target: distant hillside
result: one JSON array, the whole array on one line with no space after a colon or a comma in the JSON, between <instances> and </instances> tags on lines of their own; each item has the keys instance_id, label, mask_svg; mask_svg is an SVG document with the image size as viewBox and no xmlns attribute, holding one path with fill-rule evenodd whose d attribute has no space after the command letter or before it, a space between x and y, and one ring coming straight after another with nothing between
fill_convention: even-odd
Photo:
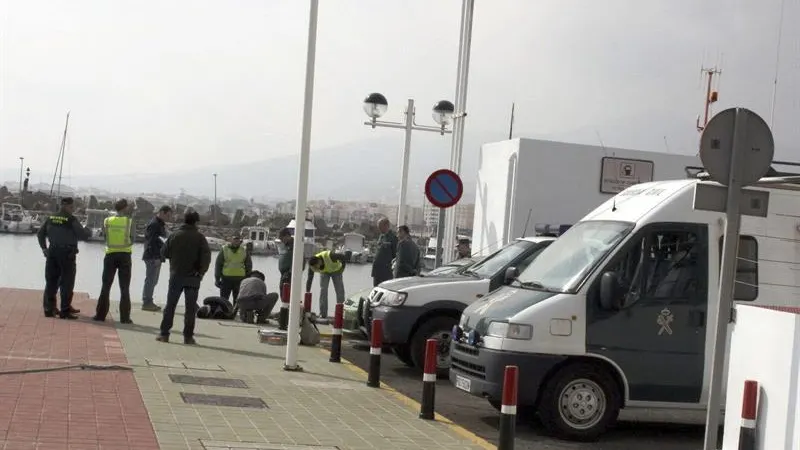
<instances>
[{"instance_id":1,"label":"distant hillside","mask_svg":"<svg viewBox=\"0 0 800 450\"><path fill-rule=\"evenodd\" d=\"M214 167L205 167L166 174L133 174L121 176L73 176L72 186L80 189L91 188L104 191L132 193L148 192L179 193L181 189L190 194L213 196L213 172L218 174L218 196L264 197L275 200L294 199L296 195L299 156L291 155L254 162ZM312 151L311 160L309 197L319 199L326 198L362 201L395 201L399 191L402 150L402 133L390 133L392 137L382 137L377 139ZM422 186L431 171L449 166L450 136L437 141L427 138L416 138L412 148L409 175L409 204L420 204L423 197ZM462 170L465 175L465 199L473 199L479 143L464 149Z\"/></svg>"}]
</instances>

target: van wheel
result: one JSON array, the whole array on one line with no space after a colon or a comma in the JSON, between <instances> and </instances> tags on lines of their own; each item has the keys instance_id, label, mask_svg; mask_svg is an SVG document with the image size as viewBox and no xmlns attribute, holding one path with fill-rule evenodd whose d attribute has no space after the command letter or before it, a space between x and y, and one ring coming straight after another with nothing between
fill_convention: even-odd
<instances>
[{"instance_id":1,"label":"van wheel","mask_svg":"<svg viewBox=\"0 0 800 450\"><path fill-rule=\"evenodd\" d=\"M617 384L607 371L597 365L581 363L569 365L561 369L547 382L543 388L538 410L541 421L548 430L562 438L579 441L594 441L617 419L621 405L621 396Z\"/></svg>"},{"instance_id":2,"label":"van wheel","mask_svg":"<svg viewBox=\"0 0 800 450\"><path fill-rule=\"evenodd\" d=\"M402 344L398 345L392 347L392 351L399 360L407 366L412 367L415 365L411 357L411 352L410 347L406 344Z\"/></svg>"},{"instance_id":3,"label":"van wheel","mask_svg":"<svg viewBox=\"0 0 800 450\"><path fill-rule=\"evenodd\" d=\"M451 364L450 353L450 346L453 327L458 323L457 319L443 316L438 316L430 319L423 323L417 330L411 340L411 357L415 367L421 373L424 369L426 340L431 339L436 339L439 343L437 350L437 375L443 377L447 375Z\"/></svg>"}]
</instances>

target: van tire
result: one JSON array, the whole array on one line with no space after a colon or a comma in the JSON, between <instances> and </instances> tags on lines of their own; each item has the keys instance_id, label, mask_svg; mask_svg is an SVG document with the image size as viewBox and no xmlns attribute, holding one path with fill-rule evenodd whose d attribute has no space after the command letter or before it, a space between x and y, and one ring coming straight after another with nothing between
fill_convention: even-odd
<instances>
[{"instance_id":1,"label":"van tire","mask_svg":"<svg viewBox=\"0 0 800 450\"><path fill-rule=\"evenodd\" d=\"M607 370L595 364L585 363L574 363L561 368L544 385L538 407L539 416L546 429L557 436L565 439L577 441L593 441L598 439L608 428L616 422L621 406L621 396L618 384Z\"/></svg>"},{"instance_id":2,"label":"van tire","mask_svg":"<svg viewBox=\"0 0 800 450\"><path fill-rule=\"evenodd\" d=\"M414 367L414 362L411 357L411 351L409 345L405 344L400 344L392 347L392 351L398 359L408 367Z\"/></svg>"},{"instance_id":3,"label":"van tire","mask_svg":"<svg viewBox=\"0 0 800 450\"><path fill-rule=\"evenodd\" d=\"M447 343L448 361L446 366L437 366L437 375L440 377L446 377L449 372L450 365L449 360L449 347L453 327L459 323L457 319L445 316L435 316L422 323L412 337L410 347L412 360L417 371L421 373L424 369L425 353L426 341L431 338L441 339L446 337ZM440 344L440 349L444 346Z\"/></svg>"}]
</instances>

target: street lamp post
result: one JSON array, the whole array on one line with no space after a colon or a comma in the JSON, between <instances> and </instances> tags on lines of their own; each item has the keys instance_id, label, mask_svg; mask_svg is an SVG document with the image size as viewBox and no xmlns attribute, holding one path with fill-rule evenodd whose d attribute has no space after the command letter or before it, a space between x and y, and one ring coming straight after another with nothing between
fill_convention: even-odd
<instances>
[{"instance_id":1,"label":"street lamp post","mask_svg":"<svg viewBox=\"0 0 800 450\"><path fill-rule=\"evenodd\" d=\"M19 184L20 202L21 204L23 185L23 171L24 157L19 157L20 163Z\"/></svg>"},{"instance_id":2,"label":"street lamp post","mask_svg":"<svg viewBox=\"0 0 800 450\"><path fill-rule=\"evenodd\" d=\"M217 195L217 173L213 173L214 181L214 225L218 227L218 216Z\"/></svg>"},{"instance_id":3,"label":"street lamp post","mask_svg":"<svg viewBox=\"0 0 800 450\"><path fill-rule=\"evenodd\" d=\"M406 193L407 189L411 142L411 134L413 130L436 132L444 135L452 131L447 129L453 118L454 106L450 101L441 100L435 104L432 110L432 117L439 126L416 125L414 99L408 99L404 122L391 122L377 120L388 110L388 103L386 97L379 93L372 93L364 100L363 108L370 120L364 122L364 124L373 128L380 127L405 129L405 143L402 161L401 181L397 220L397 225L402 225L407 223L406 204Z\"/></svg>"}]
</instances>

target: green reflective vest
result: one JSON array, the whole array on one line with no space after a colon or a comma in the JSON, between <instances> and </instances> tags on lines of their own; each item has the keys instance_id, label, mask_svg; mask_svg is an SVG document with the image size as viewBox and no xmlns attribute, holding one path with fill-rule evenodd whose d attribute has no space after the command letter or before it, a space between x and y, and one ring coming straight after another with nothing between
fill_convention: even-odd
<instances>
[{"instance_id":1,"label":"green reflective vest","mask_svg":"<svg viewBox=\"0 0 800 450\"><path fill-rule=\"evenodd\" d=\"M324 266L321 270L317 270L312 268L315 272L319 272L325 274L335 273L340 271L343 266L341 262L332 260L330 256L331 252L327 250L317 253L315 256L322 259Z\"/></svg>"},{"instance_id":2,"label":"green reflective vest","mask_svg":"<svg viewBox=\"0 0 800 450\"><path fill-rule=\"evenodd\" d=\"M133 244L131 234L132 221L130 217L122 216L111 216L104 220L105 251L106 254L115 253L132 253Z\"/></svg>"},{"instance_id":3,"label":"green reflective vest","mask_svg":"<svg viewBox=\"0 0 800 450\"><path fill-rule=\"evenodd\" d=\"M246 250L241 247L239 247L236 252L227 245L222 248L224 258L224 262L222 271L222 275L228 277L242 277L246 276L246 271L245 262L247 254Z\"/></svg>"}]
</instances>

